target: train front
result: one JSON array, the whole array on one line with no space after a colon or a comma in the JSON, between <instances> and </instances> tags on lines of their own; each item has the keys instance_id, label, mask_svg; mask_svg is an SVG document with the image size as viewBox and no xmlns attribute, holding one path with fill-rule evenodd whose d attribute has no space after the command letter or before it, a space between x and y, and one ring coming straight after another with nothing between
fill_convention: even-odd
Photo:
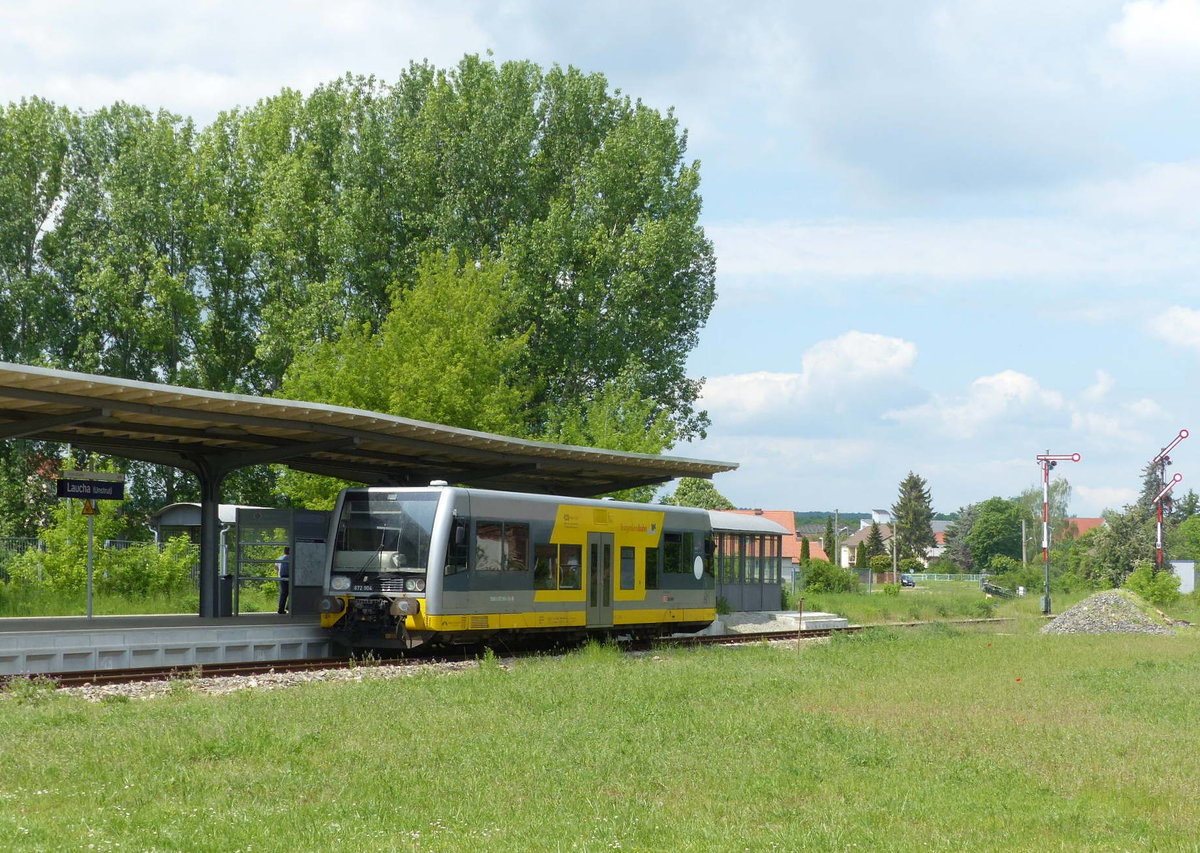
<instances>
[{"instance_id":1,"label":"train front","mask_svg":"<svg viewBox=\"0 0 1200 853\"><path fill-rule=\"evenodd\" d=\"M433 635L425 622L430 600L436 598L438 589L430 589L430 579L436 585L443 571L449 529L454 525L448 507L443 510L444 488L413 489L361 488L342 491L335 512L336 528L328 559L325 589L320 608L322 626L333 630L340 641L352 647L411 649L426 643Z\"/></svg>"}]
</instances>

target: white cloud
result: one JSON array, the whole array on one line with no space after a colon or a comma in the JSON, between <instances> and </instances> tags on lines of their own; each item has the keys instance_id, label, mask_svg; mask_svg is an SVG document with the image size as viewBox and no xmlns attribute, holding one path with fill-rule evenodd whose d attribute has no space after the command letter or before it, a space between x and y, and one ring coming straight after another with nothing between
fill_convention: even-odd
<instances>
[{"instance_id":1,"label":"white cloud","mask_svg":"<svg viewBox=\"0 0 1200 853\"><path fill-rule=\"evenodd\" d=\"M1148 325L1152 333L1163 340L1175 346L1200 352L1200 310L1179 306L1173 306L1151 320Z\"/></svg>"},{"instance_id":2,"label":"white cloud","mask_svg":"<svg viewBox=\"0 0 1200 853\"><path fill-rule=\"evenodd\" d=\"M349 72L395 79L411 60L427 59L439 65L453 65L465 52L482 52L494 40L470 9L446 9L412 1L357 0L338 4L273 0L249 4L223 0L178 4L154 4L116 0L100 4L63 0L15 0L0 5L0 55L7 57L0 78L0 102L32 95L46 96L70 108L92 109L121 100L179 112L207 124L219 110L248 105L287 86L304 91Z\"/></svg>"},{"instance_id":3,"label":"white cloud","mask_svg":"<svg viewBox=\"0 0 1200 853\"><path fill-rule=\"evenodd\" d=\"M1096 382L1082 393L1081 398L1089 402L1098 402L1104 399L1112 389L1114 384L1112 376L1107 372L1103 370L1096 370Z\"/></svg>"},{"instance_id":4,"label":"white cloud","mask_svg":"<svg viewBox=\"0 0 1200 853\"><path fill-rule=\"evenodd\" d=\"M1034 377L1012 370L1006 370L993 375L981 377L973 382L963 397L951 398L935 395L929 403L907 409L887 412L884 417L897 422L916 426L958 439L968 439L987 429L1004 424L1046 420L1047 414L1054 416L1066 409L1061 393L1042 388Z\"/></svg>"},{"instance_id":5,"label":"white cloud","mask_svg":"<svg viewBox=\"0 0 1200 853\"><path fill-rule=\"evenodd\" d=\"M1078 498L1078 502L1084 506L1083 512L1076 511L1080 514L1087 513L1090 518L1098 516L1106 509L1121 510L1124 506L1133 504L1137 500L1138 494L1136 489L1106 486L1094 486L1072 483L1073 498Z\"/></svg>"},{"instance_id":6,"label":"white cloud","mask_svg":"<svg viewBox=\"0 0 1200 853\"><path fill-rule=\"evenodd\" d=\"M710 378L705 384L701 404L710 410L715 420L728 419L737 422L784 416L803 407L836 399L846 402L879 383L901 378L909 372L916 360L917 348L913 343L897 338L852 330L836 338L817 342L801 356L801 371L794 373L759 372Z\"/></svg>"},{"instance_id":7,"label":"white cloud","mask_svg":"<svg viewBox=\"0 0 1200 853\"><path fill-rule=\"evenodd\" d=\"M1063 192L1059 199L1060 205L1068 208L1073 214L1094 219L1101 217L1120 220L1155 220L1165 223L1195 225L1200 219L1200 159L1177 162L1145 163L1139 165L1128 175L1082 183L1078 187Z\"/></svg>"},{"instance_id":8,"label":"white cloud","mask_svg":"<svg viewBox=\"0 0 1200 853\"><path fill-rule=\"evenodd\" d=\"M1164 71L1195 70L1200 67L1200 3L1196 0L1140 0L1125 4L1121 19L1110 27L1107 40L1132 65Z\"/></svg>"},{"instance_id":9,"label":"white cloud","mask_svg":"<svg viewBox=\"0 0 1200 853\"><path fill-rule=\"evenodd\" d=\"M798 286L810 285L813 277L910 277L933 282L1021 279L1025 281L1047 276L1076 280L1087 278L1132 286L1153 275L1191 279L1200 263L1200 249L1192 231L1156 225L1140 227L1085 223L1063 217L1036 216L1007 219L827 220L713 224L705 228L716 247L719 271L724 277L787 276Z\"/></svg>"}]
</instances>

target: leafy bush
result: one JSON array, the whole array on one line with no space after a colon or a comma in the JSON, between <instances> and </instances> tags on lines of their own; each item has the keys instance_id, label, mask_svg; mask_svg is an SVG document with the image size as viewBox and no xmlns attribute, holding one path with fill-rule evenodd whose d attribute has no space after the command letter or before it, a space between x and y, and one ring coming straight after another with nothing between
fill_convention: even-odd
<instances>
[{"instance_id":1,"label":"leafy bush","mask_svg":"<svg viewBox=\"0 0 1200 853\"><path fill-rule=\"evenodd\" d=\"M1147 560L1140 560L1135 565L1134 571L1127 577L1124 586L1153 604L1161 606L1176 603L1180 597L1180 580L1173 572L1166 570L1155 572L1153 564Z\"/></svg>"},{"instance_id":2,"label":"leafy bush","mask_svg":"<svg viewBox=\"0 0 1200 853\"><path fill-rule=\"evenodd\" d=\"M922 573L926 571L925 564L919 559L912 557L907 557L900 560L898 564L898 568L901 573Z\"/></svg>"},{"instance_id":3,"label":"leafy bush","mask_svg":"<svg viewBox=\"0 0 1200 853\"><path fill-rule=\"evenodd\" d=\"M855 574L826 561L814 560L809 563L805 575L805 592L819 593L824 592L852 592L858 590L858 579Z\"/></svg>"},{"instance_id":4,"label":"leafy bush","mask_svg":"<svg viewBox=\"0 0 1200 853\"><path fill-rule=\"evenodd\" d=\"M991 618L995 616L995 611L996 605L994 601L985 599L973 602L973 611L972 615L977 618Z\"/></svg>"},{"instance_id":5,"label":"leafy bush","mask_svg":"<svg viewBox=\"0 0 1200 853\"><path fill-rule=\"evenodd\" d=\"M892 566L891 556L887 554L882 554L871 557L868 562L868 566L872 571L877 573L890 571Z\"/></svg>"}]
</instances>

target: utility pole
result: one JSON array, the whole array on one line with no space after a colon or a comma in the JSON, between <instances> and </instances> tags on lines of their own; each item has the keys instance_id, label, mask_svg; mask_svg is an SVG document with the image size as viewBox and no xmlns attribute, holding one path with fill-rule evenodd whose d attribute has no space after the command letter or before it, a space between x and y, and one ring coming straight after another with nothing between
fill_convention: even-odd
<instances>
[{"instance_id":1,"label":"utility pole","mask_svg":"<svg viewBox=\"0 0 1200 853\"><path fill-rule=\"evenodd\" d=\"M1049 477L1051 469L1055 467L1059 461L1066 461L1079 462L1081 458L1080 453L1066 454L1039 454L1036 458L1043 470L1043 538L1042 542L1044 565L1044 592L1042 604L1042 611L1045 616L1052 613L1050 587L1050 563L1049 556L1050 540L1048 503L1049 495Z\"/></svg>"}]
</instances>

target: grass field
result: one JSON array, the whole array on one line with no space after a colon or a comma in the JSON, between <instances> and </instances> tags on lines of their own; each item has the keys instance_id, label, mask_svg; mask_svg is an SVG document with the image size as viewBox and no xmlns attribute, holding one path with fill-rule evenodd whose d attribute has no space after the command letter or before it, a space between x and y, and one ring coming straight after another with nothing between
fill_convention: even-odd
<instances>
[{"instance_id":1,"label":"grass field","mask_svg":"<svg viewBox=\"0 0 1200 853\"><path fill-rule=\"evenodd\" d=\"M29 850L643 850L1196 850L1200 819L1194 793L1200 763L1200 645L1195 637L1067 636L969 631L939 626L838 637L827 645L669 651L635 659L595 646L560 659L522 660L507 670L490 659L464 674L303 686L208 697L180 687L159 699L93 703L21 684L0 703L4 773L0 778L0 835L8 849Z\"/></svg>"}]
</instances>

